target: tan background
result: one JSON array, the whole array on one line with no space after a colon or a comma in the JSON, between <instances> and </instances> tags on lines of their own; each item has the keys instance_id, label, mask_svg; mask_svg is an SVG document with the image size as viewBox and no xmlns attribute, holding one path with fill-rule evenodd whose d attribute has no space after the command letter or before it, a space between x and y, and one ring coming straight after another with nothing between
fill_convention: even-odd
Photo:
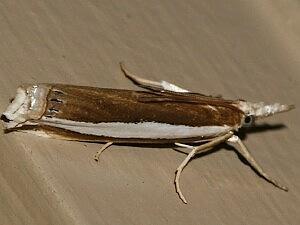
<instances>
[{"instance_id":1,"label":"tan background","mask_svg":"<svg viewBox=\"0 0 300 225\"><path fill-rule=\"evenodd\" d=\"M0 2L0 112L4 111L10 97L14 96L17 86L23 83L58 82L101 87L136 88L122 76L118 65L118 61L125 61L130 70L146 78L156 80L164 79L191 90L211 94L221 94L228 98L243 98L253 101L292 103L299 105L300 77L300 1L255 0L251 1L201 1L193 0L145 1L77 0L55 1L11 0ZM267 172L291 188L288 193L281 191L257 176L249 167L242 163L234 152L221 148L218 152L194 160L183 173L182 188L189 203L185 205L178 199L173 186L174 171L185 156L168 148L163 149L122 146L114 146L102 156L101 165L96 165L91 158L98 149L99 145L47 139L19 133L0 135L0 224L197 224L300 224L300 190L299 107L294 111L266 120L269 125L284 124L283 129L266 129L262 132L251 132L245 138L245 142L257 160Z\"/></svg>"}]
</instances>

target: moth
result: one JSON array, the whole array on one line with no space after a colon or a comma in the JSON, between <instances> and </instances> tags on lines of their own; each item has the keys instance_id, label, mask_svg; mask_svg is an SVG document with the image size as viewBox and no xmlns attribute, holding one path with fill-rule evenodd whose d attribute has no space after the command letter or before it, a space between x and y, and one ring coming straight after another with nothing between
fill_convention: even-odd
<instances>
[{"instance_id":1,"label":"moth","mask_svg":"<svg viewBox=\"0 0 300 225\"><path fill-rule=\"evenodd\" d=\"M146 90L142 91L101 88L60 84L42 84L24 85L19 87L15 96L1 117L6 132L19 131L30 133L45 137L77 141L96 142L107 143L95 154L95 160L99 160L100 154L108 147L114 143L136 143L167 144L187 148L189 152L186 157L176 170L175 175L175 189L183 203L187 202L181 190L179 181L181 173L190 160L198 153L208 151L220 143L235 143L237 150L256 171L261 176L280 189L287 191L288 189L269 176L258 164L249 152L236 133L242 126L252 126L255 120L291 110L295 106L277 103L271 104L266 104L262 102L254 103L243 100L226 100L219 96L215 97L189 91L165 81L157 82L141 78L129 72L121 62L121 69L126 77L130 79L133 83Z\"/></svg>"}]
</instances>

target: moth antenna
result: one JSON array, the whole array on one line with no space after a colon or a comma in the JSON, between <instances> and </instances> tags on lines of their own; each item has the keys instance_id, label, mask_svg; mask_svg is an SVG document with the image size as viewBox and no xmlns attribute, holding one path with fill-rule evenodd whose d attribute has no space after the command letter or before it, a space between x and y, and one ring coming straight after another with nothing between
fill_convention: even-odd
<instances>
[{"instance_id":1,"label":"moth antenna","mask_svg":"<svg viewBox=\"0 0 300 225\"><path fill-rule=\"evenodd\" d=\"M162 90L161 83L159 82L148 80L137 76L128 71L125 66L124 62L120 62L120 66L121 70L128 79L132 81L136 85L149 90L156 91L160 91Z\"/></svg>"}]
</instances>

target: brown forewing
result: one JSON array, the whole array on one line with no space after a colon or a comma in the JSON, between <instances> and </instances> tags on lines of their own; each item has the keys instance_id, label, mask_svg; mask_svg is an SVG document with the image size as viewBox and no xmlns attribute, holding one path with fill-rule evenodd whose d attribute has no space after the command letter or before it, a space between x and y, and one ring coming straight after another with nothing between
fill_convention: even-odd
<instances>
[{"instance_id":1,"label":"brown forewing","mask_svg":"<svg viewBox=\"0 0 300 225\"><path fill-rule=\"evenodd\" d=\"M142 122L154 122L165 123L175 125L185 125L194 127L207 126L221 126L225 125L233 127L239 126L243 115L241 111L233 105L234 101L230 101L219 98L214 98L204 97L200 95L186 95L168 92L164 93L138 91L115 89L107 89L78 86L54 84L52 85L47 99L48 103L44 116L76 121L88 122L92 123L111 122L137 123Z\"/></svg>"}]
</instances>

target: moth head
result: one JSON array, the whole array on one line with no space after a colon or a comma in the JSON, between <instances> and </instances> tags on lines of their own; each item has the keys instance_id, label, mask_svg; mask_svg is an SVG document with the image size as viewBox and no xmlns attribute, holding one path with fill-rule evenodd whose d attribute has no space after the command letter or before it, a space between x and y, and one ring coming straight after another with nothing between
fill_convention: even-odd
<instances>
[{"instance_id":1,"label":"moth head","mask_svg":"<svg viewBox=\"0 0 300 225\"><path fill-rule=\"evenodd\" d=\"M282 104L278 103L269 104L263 103L265 102L254 103L243 101L239 101L238 106L239 109L243 111L245 115L243 119L243 126L251 126L253 125L255 120L258 119L267 117L280 113L290 111L290 110L295 108L295 106L293 105Z\"/></svg>"},{"instance_id":2,"label":"moth head","mask_svg":"<svg viewBox=\"0 0 300 225\"><path fill-rule=\"evenodd\" d=\"M46 100L49 89L46 85L28 85L24 86L20 86L17 90L15 97L11 99L11 101L6 110L2 113L1 118L4 124L5 129L15 128L17 127L21 127L26 121L39 119L43 114L45 110L46 104Z\"/></svg>"}]
</instances>

